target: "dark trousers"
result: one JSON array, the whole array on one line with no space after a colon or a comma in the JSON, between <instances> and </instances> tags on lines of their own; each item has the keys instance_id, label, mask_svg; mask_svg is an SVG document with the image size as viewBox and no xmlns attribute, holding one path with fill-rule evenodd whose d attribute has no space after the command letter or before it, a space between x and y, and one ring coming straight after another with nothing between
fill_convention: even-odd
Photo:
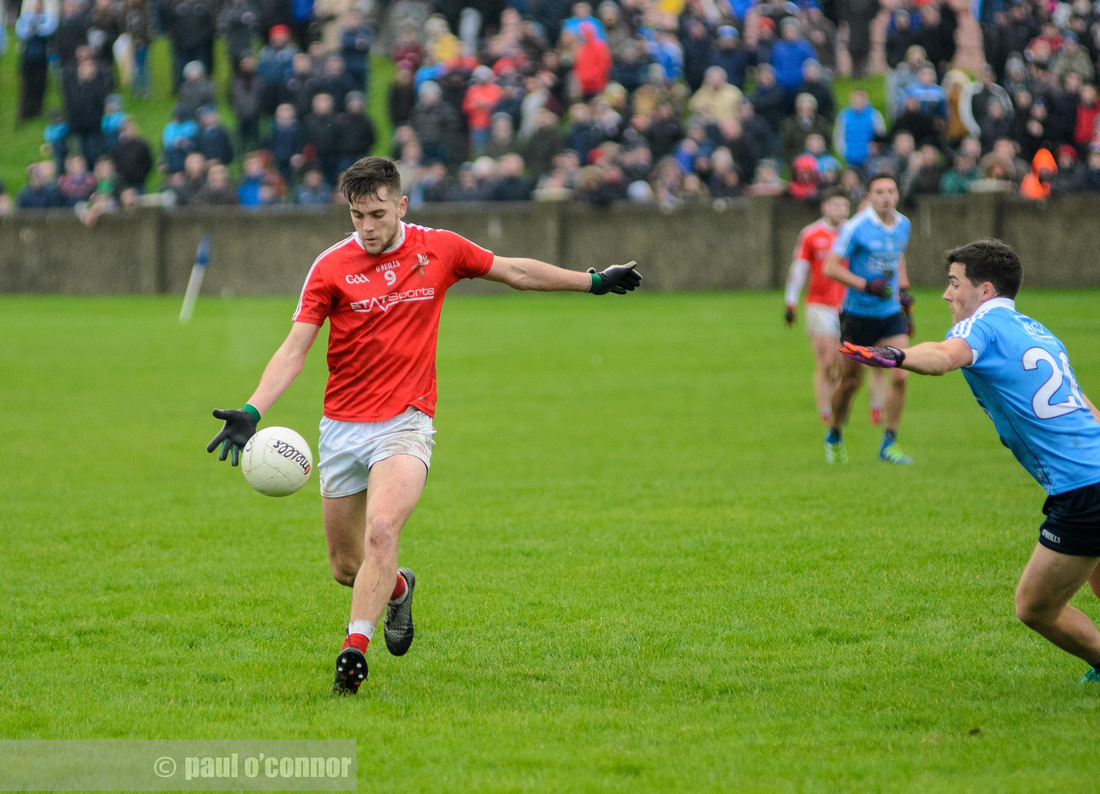
<instances>
[{"instance_id":1,"label":"dark trousers","mask_svg":"<svg viewBox=\"0 0 1100 794\"><path fill-rule=\"evenodd\" d=\"M240 118L238 121L238 128L240 144L240 150L246 154L250 152L261 148L260 139L260 121L259 117L254 117L250 118Z\"/></svg>"},{"instance_id":2,"label":"dark trousers","mask_svg":"<svg viewBox=\"0 0 1100 794\"><path fill-rule=\"evenodd\" d=\"M47 84L48 64L46 60L29 60L24 59L21 64L21 91L18 117L20 121L37 117L41 114L44 96Z\"/></svg>"},{"instance_id":3,"label":"dark trousers","mask_svg":"<svg viewBox=\"0 0 1100 794\"><path fill-rule=\"evenodd\" d=\"M103 136L101 132L97 130L89 132L75 132L74 134L79 140L81 155L82 153L87 161L88 169L94 169L95 163L103 152Z\"/></svg>"},{"instance_id":4,"label":"dark trousers","mask_svg":"<svg viewBox=\"0 0 1100 794\"><path fill-rule=\"evenodd\" d=\"M324 156L318 158L318 165L324 176L326 183L331 187L335 188L338 184L340 171L338 170L339 162L339 156Z\"/></svg>"},{"instance_id":5,"label":"dark trousers","mask_svg":"<svg viewBox=\"0 0 1100 794\"><path fill-rule=\"evenodd\" d=\"M186 64L192 61L198 61L204 65L208 77L213 77L213 53L212 44L189 47L176 47L174 54L175 61L174 92L178 92L179 87L183 81L183 71Z\"/></svg>"},{"instance_id":6,"label":"dark trousers","mask_svg":"<svg viewBox=\"0 0 1100 794\"><path fill-rule=\"evenodd\" d=\"M312 19L305 20L292 20L290 24L295 41L302 52L308 51L310 42L315 38L311 29Z\"/></svg>"},{"instance_id":7,"label":"dark trousers","mask_svg":"<svg viewBox=\"0 0 1100 794\"><path fill-rule=\"evenodd\" d=\"M52 150L52 154L57 173L62 175L65 171L65 161L68 156L69 150L68 139L64 138L56 141L51 144Z\"/></svg>"}]
</instances>

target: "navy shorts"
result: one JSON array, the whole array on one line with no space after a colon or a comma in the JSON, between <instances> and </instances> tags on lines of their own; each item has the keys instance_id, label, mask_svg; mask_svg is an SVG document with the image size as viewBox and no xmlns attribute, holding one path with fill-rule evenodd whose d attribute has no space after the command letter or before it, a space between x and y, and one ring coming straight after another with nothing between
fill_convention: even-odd
<instances>
[{"instance_id":1,"label":"navy shorts","mask_svg":"<svg viewBox=\"0 0 1100 794\"><path fill-rule=\"evenodd\" d=\"M1040 527L1039 543L1045 547L1059 553L1075 556L1100 557L1100 482L1049 497L1044 502L1043 512L1047 517Z\"/></svg>"},{"instance_id":2,"label":"navy shorts","mask_svg":"<svg viewBox=\"0 0 1100 794\"><path fill-rule=\"evenodd\" d=\"M841 341L859 345L872 346L881 340L895 336L906 336L908 328L904 316L900 312L890 316L880 318L841 313L840 317L841 333Z\"/></svg>"}]
</instances>

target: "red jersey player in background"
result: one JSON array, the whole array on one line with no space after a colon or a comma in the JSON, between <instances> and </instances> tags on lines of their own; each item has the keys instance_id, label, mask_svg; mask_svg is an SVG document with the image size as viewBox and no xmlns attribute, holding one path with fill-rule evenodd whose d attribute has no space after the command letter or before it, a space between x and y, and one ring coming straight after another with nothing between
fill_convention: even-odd
<instances>
[{"instance_id":1,"label":"red jersey player in background","mask_svg":"<svg viewBox=\"0 0 1100 794\"><path fill-rule=\"evenodd\" d=\"M324 321L329 321L328 361L329 371L318 450L324 526L332 574L338 582L352 588L348 633L337 659L333 691L353 695L368 675L365 654L379 619L385 614L384 633L387 648L394 656L406 653L413 639L411 602L416 580L410 569L397 567L400 532L419 500L426 481L435 431L432 423L436 402L436 339L445 290L462 278L487 278L519 290L564 291L625 294L641 283L633 263L609 267L600 273L571 271L531 259L497 256L454 233L403 223L409 199L401 194L400 176L392 160L370 156L354 163L342 176L341 189L348 200L355 233L322 253L309 269L289 334L265 368L257 388L241 410L214 410L225 425L206 448L211 453L221 445L219 461L230 457L233 466L261 418L297 377Z\"/></svg>"},{"instance_id":2,"label":"red jersey player in background","mask_svg":"<svg viewBox=\"0 0 1100 794\"><path fill-rule=\"evenodd\" d=\"M846 286L824 275L823 269L825 258L835 243L841 227L850 215L850 202L845 194L831 188L824 193L821 200L822 218L801 230L790 268L785 293L785 319L789 327L796 322L796 311L803 288L809 275L809 287L806 297L805 330L811 341L815 357L814 384L815 398L822 422L828 424L831 420L831 400L839 378L840 355L837 350L840 337L839 310L845 296ZM885 400L886 378L875 369L869 389L872 424L880 424Z\"/></svg>"}]
</instances>

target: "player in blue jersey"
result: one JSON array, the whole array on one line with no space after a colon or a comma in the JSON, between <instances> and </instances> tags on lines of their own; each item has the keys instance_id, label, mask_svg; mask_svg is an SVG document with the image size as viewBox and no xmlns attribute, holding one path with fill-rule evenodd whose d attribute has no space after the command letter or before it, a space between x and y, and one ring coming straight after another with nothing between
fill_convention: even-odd
<instances>
[{"instance_id":1,"label":"player in blue jersey","mask_svg":"<svg viewBox=\"0 0 1100 794\"><path fill-rule=\"evenodd\" d=\"M940 375L960 368L980 405L991 418L1002 442L1048 493L1038 543L1016 588L1016 612L1021 621L1059 647L1093 665L1084 680L1100 681L1100 632L1089 618L1067 603L1087 580L1098 596L1100 590L1100 413L1080 390L1063 345L1045 326L1015 310L1014 299L1022 279L1022 267L1015 253L1001 241L983 240L946 252L949 285L943 296L950 304L954 324L943 343L927 342L905 349L844 344L840 351L856 362L881 367L902 368L922 374Z\"/></svg>"},{"instance_id":2,"label":"player in blue jersey","mask_svg":"<svg viewBox=\"0 0 1100 794\"><path fill-rule=\"evenodd\" d=\"M912 304L904 253L908 243L911 225L908 219L896 211L899 195L896 179L891 173L881 173L870 180L867 195L868 205L844 225L824 265L825 275L848 286L840 317L842 342L867 346L902 346L908 342L908 325L904 311ZM848 461L841 431L849 416L852 401L862 382L863 372L859 365L845 359L842 363L839 382L832 397L832 422L825 440L825 456L828 463ZM892 375L886 401L884 432L879 454L882 460L895 464L912 464L912 459L903 453L896 440L906 396L907 373L898 369Z\"/></svg>"}]
</instances>

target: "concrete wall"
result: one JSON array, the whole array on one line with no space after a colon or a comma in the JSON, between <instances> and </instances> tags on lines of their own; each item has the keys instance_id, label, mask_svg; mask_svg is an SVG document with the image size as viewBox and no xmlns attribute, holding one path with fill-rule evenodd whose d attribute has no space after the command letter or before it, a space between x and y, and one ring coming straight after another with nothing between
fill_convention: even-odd
<instances>
[{"instance_id":1,"label":"concrete wall","mask_svg":"<svg viewBox=\"0 0 1100 794\"><path fill-rule=\"evenodd\" d=\"M145 209L132 214L104 215L96 226L87 229L70 211L22 213L0 218L0 293L130 294L183 293L201 234L212 234L212 263L202 289L208 294L285 294L298 292L308 268L317 255L352 230L345 207L294 209L258 213L235 209L215 211ZM799 230L817 217L815 206L771 198L756 198L664 211L649 207L593 207L570 203L435 205L409 213L414 223L450 229L502 255L528 255L578 270L635 259L645 273L647 290L757 290L781 287ZM1100 286L1100 196L1077 195L1036 203L996 194L926 197L907 211L914 228L907 255L911 280L922 287L943 284L942 252L948 247L994 235L1014 246L1024 260L1027 285L1059 287ZM501 286L479 281L455 287L464 292L500 291Z\"/></svg>"},{"instance_id":2,"label":"concrete wall","mask_svg":"<svg viewBox=\"0 0 1100 794\"><path fill-rule=\"evenodd\" d=\"M132 215L103 217L96 227L89 229L71 212L24 213L0 218L0 293L151 294L163 291L157 260L161 244L162 212L144 209Z\"/></svg>"}]
</instances>

